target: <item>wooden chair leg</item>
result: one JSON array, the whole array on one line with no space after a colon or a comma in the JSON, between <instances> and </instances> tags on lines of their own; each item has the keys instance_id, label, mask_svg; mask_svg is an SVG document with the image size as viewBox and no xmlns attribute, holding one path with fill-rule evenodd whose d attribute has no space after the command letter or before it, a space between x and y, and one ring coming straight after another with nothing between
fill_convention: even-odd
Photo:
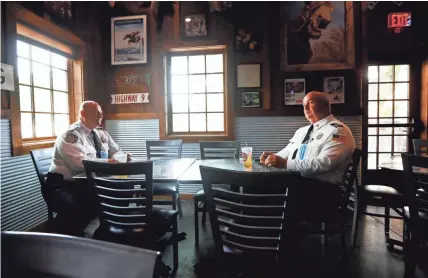
<instances>
[{"instance_id":1,"label":"wooden chair leg","mask_svg":"<svg viewBox=\"0 0 428 278\"><path fill-rule=\"evenodd\" d=\"M195 235L195 246L198 247L199 245L199 226L198 219L199 221L198 208L198 204L197 200L194 200L194 217Z\"/></svg>"},{"instance_id":2,"label":"wooden chair leg","mask_svg":"<svg viewBox=\"0 0 428 278\"><path fill-rule=\"evenodd\" d=\"M322 232L323 230L322 239L322 257L325 257L327 241L326 227L326 223L322 222L321 226Z\"/></svg>"},{"instance_id":3,"label":"wooden chair leg","mask_svg":"<svg viewBox=\"0 0 428 278\"><path fill-rule=\"evenodd\" d=\"M357 239L359 226L360 214L358 203L357 199L356 201L355 199L354 206L354 210L352 227L351 238L352 242L351 243L352 248L355 248L357 244Z\"/></svg>"},{"instance_id":4,"label":"wooden chair leg","mask_svg":"<svg viewBox=\"0 0 428 278\"><path fill-rule=\"evenodd\" d=\"M171 195L172 201L172 209L175 210L177 209L177 195L178 194L174 193Z\"/></svg>"},{"instance_id":5,"label":"wooden chair leg","mask_svg":"<svg viewBox=\"0 0 428 278\"><path fill-rule=\"evenodd\" d=\"M181 200L179 192L177 195L177 199L176 200L179 213L179 216L182 217L183 217L183 214Z\"/></svg>"},{"instance_id":6,"label":"wooden chair leg","mask_svg":"<svg viewBox=\"0 0 428 278\"><path fill-rule=\"evenodd\" d=\"M177 271L179 262L178 261L178 239L177 241L178 229L177 220L175 217L173 224L173 238L175 239L173 245L173 273L175 273Z\"/></svg>"},{"instance_id":7,"label":"wooden chair leg","mask_svg":"<svg viewBox=\"0 0 428 278\"><path fill-rule=\"evenodd\" d=\"M389 206L385 206L385 222L384 229L385 239L387 246L388 250L393 249L394 245L390 241L389 228L390 230L390 208Z\"/></svg>"},{"instance_id":8,"label":"wooden chair leg","mask_svg":"<svg viewBox=\"0 0 428 278\"><path fill-rule=\"evenodd\" d=\"M346 258L348 249L347 247L346 234L345 227L343 226L340 233L342 248L343 246L343 254L344 258Z\"/></svg>"},{"instance_id":9,"label":"wooden chair leg","mask_svg":"<svg viewBox=\"0 0 428 278\"><path fill-rule=\"evenodd\" d=\"M404 278L413 278L415 277L415 273L416 265L414 259L414 249L413 238L412 240L411 235L409 227L407 224L404 224L403 236L404 248L404 257L405 269Z\"/></svg>"},{"instance_id":10,"label":"wooden chair leg","mask_svg":"<svg viewBox=\"0 0 428 278\"><path fill-rule=\"evenodd\" d=\"M203 206L202 219L202 226L205 230L206 223L206 219L207 209L206 202L203 202Z\"/></svg>"}]
</instances>

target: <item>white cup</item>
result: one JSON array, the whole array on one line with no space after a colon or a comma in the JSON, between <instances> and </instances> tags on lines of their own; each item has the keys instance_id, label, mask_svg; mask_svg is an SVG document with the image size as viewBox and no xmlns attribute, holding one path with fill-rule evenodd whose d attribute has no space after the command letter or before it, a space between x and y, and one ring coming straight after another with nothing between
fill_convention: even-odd
<instances>
[{"instance_id":1,"label":"white cup","mask_svg":"<svg viewBox=\"0 0 428 278\"><path fill-rule=\"evenodd\" d=\"M247 164L253 164L251 163L252 159L252 149L254 148L250 147L242 147L241 149L242 155L242 159L244 163L247 161L248 161Z\"/></svg>"},{"instance_id":2,"label":"white cup","mask_svg":"<svg viewBox=\"0 0 428 278\"><path fill-rule=\"evenodd\" d=\"M118 153L114 155L114 159L119 162L122 163L126 163L127 161L127 154L125 153Z\"/></svg>"}]
</instances>

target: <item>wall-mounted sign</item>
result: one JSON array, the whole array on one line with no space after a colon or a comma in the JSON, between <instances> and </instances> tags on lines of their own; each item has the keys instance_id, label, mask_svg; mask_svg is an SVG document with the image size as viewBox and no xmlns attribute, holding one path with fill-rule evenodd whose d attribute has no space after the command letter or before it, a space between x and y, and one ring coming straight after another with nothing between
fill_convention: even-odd
<instances>
[{"instance_id":1,"label":"wall-mounted sign","mask_svg":"<svg viewBox=\"0 0 428 278\"><path fill-rule=\"evenodd\" d=\"M1 89L4 90L15 91L14 76L13 70L13 66L1 63L1 81L0 79Z\"/></svg>"},{"instance_id":2,"label":"wall-mounted sign","mask_svg":"<svg viewBox=\"0 0 428 278\"><path fill-rule=\"evenodd\" d=\"M116 78L116 87L119 87L131 85L138 85L145 86L149 89L150 81L150 74L140 74L136 75L121 75L117 77Z\"/></svg>"},{"instance_id":3,"label":"wall-mounted sign","mask_svg":"<svg viewBox=\"0 0 428 278\"><path fill-rule=\"evenodd\" d=\"M401 29L402 28L411 26L411 13L409 12L400 12L396 13L389 13L388 16L388 28L395 28L393 29L399 28Z\"/></svg>"},{"instance_id":4,"label":"wall-mounted sign","mask_svg":"<svg viewBox=\"0 0 428 278\"><path fill-rule=\"evenodd\" d=\"M111 104L125 104L144 103L148 103L149 101L148 97L149 93L131 93L127 94L112 94L111 97Z\"/></svg>"}]
</instances>

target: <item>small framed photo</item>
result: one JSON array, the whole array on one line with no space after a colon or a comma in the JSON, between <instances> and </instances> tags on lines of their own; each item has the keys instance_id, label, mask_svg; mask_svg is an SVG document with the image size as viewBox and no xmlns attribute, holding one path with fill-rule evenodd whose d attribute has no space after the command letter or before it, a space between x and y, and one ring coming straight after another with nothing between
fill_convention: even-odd
<instances>
[{"instance_id":1,"label":"small framed photo","mask_svg":"<svg viewBox=\"0 0 428 278\"><path fill-rule=\"evenodd\" d=\"M241 108L260 108L261 106L260 92L241 92L240 96L241 98L240 104Z\"/></svg>"},{"instance_id":2,"label":"small framed photo","mask_svg":"<svg viewBox=\"0 0 428 278\"><path fill-rule=\"evenodd\" d=\"M324 88L323 90L328 96L331 104L345 103L345 82L344 77L325 77L324 80Z\"/></svg>"},{"instance_id":3,"label":"small framed photo","mask_svg":"<svg viewBox=\"0 0 428 278\"><path fill-rule=\"evenodd\" d=\"M195 14L191 15L187 15L183 17L183 21L184 21L182 24L183 28L182 32L184 38L204 37L208 35L207 28L207 19L205 14Z\"/></svg>"},{"instance_id":4,"label":"small framed photo","mask_svg":"<svg viewBox=\"0 0 428 278\"><path fill-rule=\"evenodd\" d=\"M135 15L137 16L115 17L111 18L111 60L112 65L147 64L147 15Z\"/></svg>"},{"instance_id":5,"label":"small framed photo","mask_svg":"<svg viewBox=\"0 0 428 278\"><path fill-rule=\"evenodd\" d=\"M237 65L237 87L240 88L261 88L262 84L261 83L262 77L261 64L240 64L242 65Z\"/></svg>"},{"instance_id":6,"label":"small framed photo","mask_svg":"<svg viewBox=\"0 0 428 278\"><path fill-rule=\"evenodd\" d=\"M285 97L284 101L284 105L299 105L303 104L303 98L304 100L306 90L305 85L305 79L301 78L297 79L284 79L284 95Z\"/></svg>"}]
</instances>

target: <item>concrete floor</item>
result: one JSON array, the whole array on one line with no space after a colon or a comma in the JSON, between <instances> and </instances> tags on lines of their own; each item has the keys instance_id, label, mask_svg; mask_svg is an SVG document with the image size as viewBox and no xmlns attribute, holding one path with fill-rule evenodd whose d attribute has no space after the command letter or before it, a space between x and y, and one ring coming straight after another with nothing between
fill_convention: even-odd
<instances>
[{"instance_id":1,"label":"concrete floor","mask_svg":"<svg viewBox=\"0 0 428 278\"><path fill-rule=\"evenodd\" d=\"M339 237L331 237L328 242L328 250L324 257L321 255L321 242L319 236L306 236L302 238L299 249L296 253L299 259L299 277L347 277L354 278L358 277L377 278L402 278L404 273L404 263L400 252L391 252L387 250L384 238L384 226L382 221L369 216L362 216L360 224L358 243L357 247L352 251L349 266L343 271L342 262L336 255L340 253L340 244ZM208 222L205 233L200 227L200 244L199 249L195 249L193 207L193 201L182 201L183 215L179 222L179 231L186 232L188 237L179 243L179 268L175 277L184 277L188 278L199 277L209 277L209 270L199 267L195 273L195 264L201 265L201 262L209 261L213 253L213 242L211 234L211 228ZM391 236L396 239L401 241L401 222L398 220L391 223ZM172 265L172 248L170 245L163 254L163 258L166 263ZM87 227L88 237L92 233L97 226L96 222ZM417 278L421 278L426 277L419 268L417 271Z\"/></svg>"}]
</instances>

